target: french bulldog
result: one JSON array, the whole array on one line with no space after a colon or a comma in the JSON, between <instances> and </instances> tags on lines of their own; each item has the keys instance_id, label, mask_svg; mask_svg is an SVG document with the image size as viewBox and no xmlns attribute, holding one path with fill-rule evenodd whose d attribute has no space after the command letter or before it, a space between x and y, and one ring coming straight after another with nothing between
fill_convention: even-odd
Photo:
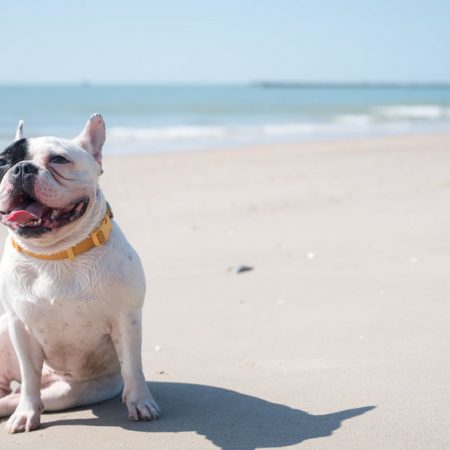
<instances>
[{"instance_id":1,"label":"french bulldog","mask_svg":"<svg viewBox=\"0 0 450 450\"><path fill-rule=\"evenodd\" d=\"M10 433L33 430L39 427L41 411L56 411L106 400L122 393L122 399L127 405L129 418L134 421L158 419L160 411L145 382L141 358L141 314L145 293L145 277L139 257L125 238L116 222L110 218L108 205L98 183L102 170L102 150L105 140L105 124L101 114L93 114L82 131L73 141L52 137L24 138L22 120L17 130L15 141L0 154L0 218L9 231L0 268L0 296L6 313L0 317L0 417L9 417L5 426ZM14 380L20 384L19 392L10 390ZM99 228L104 235L95 234ZM106 222L110 228L101 227Z\"/></svg>"}]
</instances>

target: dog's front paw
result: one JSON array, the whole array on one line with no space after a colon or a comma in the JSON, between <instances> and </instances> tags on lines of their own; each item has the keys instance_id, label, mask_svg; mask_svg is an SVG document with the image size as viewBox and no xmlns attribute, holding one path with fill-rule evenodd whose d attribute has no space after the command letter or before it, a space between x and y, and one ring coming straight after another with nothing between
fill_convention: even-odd
<instances>
[{"instance_id":1,"label":"dog's front paw","mask_svg":"<svg viewBox=\"0 0 450 450\"><path fill-rule=\"evenodd\" d=\"M6 429L10 434L21 432L28 432L39 428L40 424L41 409L33 407L21 407L19 404L16 410L8 420L6 424Z\"/></svg>"},{"instance_id":2,"label":"dog's front paw","mask_svg":"<svg viewBox=\"0 0 450 450\"><path fill-rule=\"evenodd\" d=\"M124 395L124 400L126 403L128 410L129 419L132 421L149 421L158 419L160 416L160 409L157 403L147 389L145 389L146 392L134 395L131 393Z\"/></svg>"}]
</instances>

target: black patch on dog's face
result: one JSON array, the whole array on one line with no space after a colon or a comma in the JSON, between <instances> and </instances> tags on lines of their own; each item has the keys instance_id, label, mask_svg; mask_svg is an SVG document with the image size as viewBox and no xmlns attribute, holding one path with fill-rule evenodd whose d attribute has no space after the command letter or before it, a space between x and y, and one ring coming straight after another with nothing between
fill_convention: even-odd
<instances>
[{"instance_id":1,"label":"black patch on dog's face","mask_svg":"<svg viewBox=\"0 0 450 450\"><path fill-rule=\"evenodd\" d=\"M0 183L7 171L17 163L24 160L26 156L28 148L28 142L26 138L23 138L13 143L7 147L4 151L0 153Z\"/></svg>"}]
</instances>

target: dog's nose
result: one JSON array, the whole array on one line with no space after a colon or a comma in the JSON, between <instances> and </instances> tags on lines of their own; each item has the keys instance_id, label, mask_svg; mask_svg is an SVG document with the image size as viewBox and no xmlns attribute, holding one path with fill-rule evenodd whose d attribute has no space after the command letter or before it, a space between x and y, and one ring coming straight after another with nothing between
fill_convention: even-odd
<instances>
[{"instance_id":1,"label":"dog's nose","mask_svg":"<svg viewBox=\"0 0 450 450\"><path fill-rule=\"evenodd\" d=\"M24 161L15 165L13 169L13 174L12 174L14 179L18 179L22 178L23 179L31 175L37 174L39 169L33 163L25 161Z\"/></svg>"}]
</instances>

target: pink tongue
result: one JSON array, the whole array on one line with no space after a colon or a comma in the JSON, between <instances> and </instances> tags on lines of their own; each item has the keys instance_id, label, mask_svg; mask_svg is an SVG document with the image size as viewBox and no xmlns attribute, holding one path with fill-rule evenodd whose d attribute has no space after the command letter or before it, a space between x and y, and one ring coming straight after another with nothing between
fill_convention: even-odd
<instances>
[{"instance_id":1,"label":"pink tongue","mask_svg":"<svg viewBox=\"0 0 450 450\"><path fill-rule=\"evenodd\" d=\"M20 224L25 224L38 219L42 216L45 206L37 202L33 202L24 209L22 210L20 206L7 215L6 218L7 221L14 222Z\"/></svg>"},{"instance_id":2,"label":"pink tongue","mask_svg":"<svg viewBox=\"0 0 450 450\"><path fill-rule=\"evenodd\" d=\"M38 217L33 214L30 214L28 211L24 210L19 210L11 212L9 215L6 216L6 220L12 222L23 224L30 222L30 221L38 219Z\"/></svg>"}]
</instances>

